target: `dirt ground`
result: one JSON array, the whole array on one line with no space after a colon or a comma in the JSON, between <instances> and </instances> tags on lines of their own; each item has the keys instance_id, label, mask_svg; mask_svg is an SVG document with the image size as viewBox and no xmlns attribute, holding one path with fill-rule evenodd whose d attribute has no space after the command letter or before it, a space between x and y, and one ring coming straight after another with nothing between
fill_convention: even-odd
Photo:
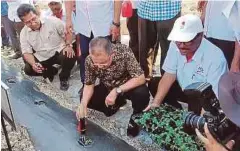
<instances>
[{"instance_id":1,"label":"dirt ground","mask_svg":"<svg viewBox=\"0 0 240 151\"><path fill-rule=\"evenodd\" d=\"M126 128L129 117L132 111L131 107L131 103L128 102L122 109L110 118L107 118L102 114L96 111L89 110L89 119L102 127L109 132L117 136L136 148L137 150L142 151L156 151L160 149L156 144L152 143L151 139L142 136L146 136L143 133L143 135L135 138L131 138L127 137L126 132ZM49 84L44 82L40 77L29 77L24 74L22 69L24 65L22 59L13 60L9 60L5 57L13 52L11 49L2 49L1 52L2 59L4 58L7 64L18 69L21 69L22 74L27 78L35 82L35 84L39 87L42 92L56 100L63 106L72 110L75 110L77 106L79 101L77 93L81 84L79 78L79 71L76 67L74 70L70 80L70 89L66 92L59 90L59 82L58 77L54 79L53 83ZM10 140L14 151L35 151L35 150L30 139L26 128L19 126L17 131L13 131L7 123L7 129L9 133ZM196 13L196 1L192 0L183 0L182 12L183 14L190 13ZM3 151L6 147L5 137L2 132L1 143L1 148ZM127 28L123 19L122 25L123 23L123 28ZM126 40L124 43L128 43Z\"/></svg>"}]
</instances>

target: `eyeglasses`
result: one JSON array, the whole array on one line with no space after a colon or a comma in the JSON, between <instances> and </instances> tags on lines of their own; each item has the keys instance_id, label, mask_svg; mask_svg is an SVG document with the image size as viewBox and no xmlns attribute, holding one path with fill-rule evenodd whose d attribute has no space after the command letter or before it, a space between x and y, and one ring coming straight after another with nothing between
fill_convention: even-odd
<instances>
[{"instance_id":1,"label":"eyeglasses","mask_svg":"<svg viewBox=\"0 0 240 151\"><path fill-rule=\"evenodd\" d=\"M34 16L32 19L25 22L23 22L27 25L31 25L31 24L36 22L37 20L37 16Z\"/></svg>"},{"instance_id":2,"label":"eyeglasses","mask_svg":"<svg viewBox=\"0 0 240 151\"><path fill-rule=\"evenodd\" d=\"M197 34L191 41L185 42L181 42L175 41L176 45L181 45L182 44L186 46L190 46L199 36L199 34Z\"/></svg>"},{"instance_id":3,"label":"eyeglasses","mask_svg":"<svg viewBox=\"0 0 240 151\"><path fill-rule=\"evenodd\" d=\"M105 67L109 66L109 65L112 61L112 55L110 55L108 59L102 63L95 63L92 61L94 66L101 68L105 68Z\"/></svg>"}]
</instances>

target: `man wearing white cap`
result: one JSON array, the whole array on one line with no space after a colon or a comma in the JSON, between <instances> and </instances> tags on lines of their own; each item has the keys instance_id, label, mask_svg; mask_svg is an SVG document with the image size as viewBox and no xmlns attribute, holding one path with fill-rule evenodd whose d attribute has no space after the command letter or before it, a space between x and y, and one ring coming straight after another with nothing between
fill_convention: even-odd
<instances>
[{"instance_id":1,"label":"man wearing white cap","mask_svg":"<svg viewBox=\"0 0 240 151\"><path fill-rule=\"evenodd\" d=\"M220 78L228 69L226 60L221 50L217 47L208 41L203 37L203 28L202 23L200 17L193 15L188 14L183 16L179 18L175 21L174 26L168 38L168 40L172 41L162 68L165 72L159 83L157 92L154 99L153 103L148 106L145 110L149 110L153 107L157 107L163 103L167 103L179 108L181 107L176 100L179 99L177 95L172 96L172 93L181 95L183 90L189 85L196 82L207 82L211 84L213 88L214 93L218 96L218 83ZM173 87L176 79L181 88ZM188 103L192 103L191 101Z\"/></svg>"},{"instance_id":2,"label":"man wearing white cap","mask_svg":"<svg viewBox=\"0 0 240 151\"><path fill-rule=\"evenodd\" d=\"M66 20L66 14L63 6L62 5L62 0L49 0L48 5L49 9L45 12L43 16L45 17L48 16L53 16L58 18L64 22L65 24Z\"/></svg>"}]
</instances>

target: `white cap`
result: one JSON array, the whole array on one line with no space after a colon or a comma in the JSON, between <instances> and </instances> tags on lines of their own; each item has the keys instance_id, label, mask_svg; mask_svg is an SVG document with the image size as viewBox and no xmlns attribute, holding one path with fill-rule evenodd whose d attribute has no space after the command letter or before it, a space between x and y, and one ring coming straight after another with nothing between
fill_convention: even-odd
<instances>
[{"instance_id":1,"label":"white cap","mask_svg":"<svg viewBox=\"0 0 240 151\"><path fill-rule=\"evenodd\" d=\"M203 27L202 22L199 16L191 14L187 14L187 15L182 16L178 18L175 22L172 30L168 37L168 40L173 41L184 42L188 42L195 38L195 36L199 33L203 32Z\"/></svg>"},{"instance_id":2,"label":"white cap","mask_svg":"<svg viewBox=\"0 0 240 151\"><path fill-rule=\"evenodd\" d=\"M49 3L53 2L62 3L62 0L48 0L48 4Z\"/></svg>"}]
</instances>

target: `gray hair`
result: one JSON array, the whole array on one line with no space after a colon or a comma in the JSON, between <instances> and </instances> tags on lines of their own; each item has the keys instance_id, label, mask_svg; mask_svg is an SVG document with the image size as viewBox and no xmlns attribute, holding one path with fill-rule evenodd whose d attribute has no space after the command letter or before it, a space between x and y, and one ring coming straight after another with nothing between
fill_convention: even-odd
<instances>
[{"instance_id":1,"label":"gray hair","mask_svg":"<svg viewBox=\"0 0 240 151\"><path fill-rule=\"evenodd\" d=\"M112 45L110 41L111 40L109 40L105 37L97 37L95 38L94 38L90 41L89 46L90 51L93 53L95 52L93 51L97 51L93 48L99 47L103 48L106 52L106 53L110 55L112 52Z\"/></svg>"}]
</instances>

